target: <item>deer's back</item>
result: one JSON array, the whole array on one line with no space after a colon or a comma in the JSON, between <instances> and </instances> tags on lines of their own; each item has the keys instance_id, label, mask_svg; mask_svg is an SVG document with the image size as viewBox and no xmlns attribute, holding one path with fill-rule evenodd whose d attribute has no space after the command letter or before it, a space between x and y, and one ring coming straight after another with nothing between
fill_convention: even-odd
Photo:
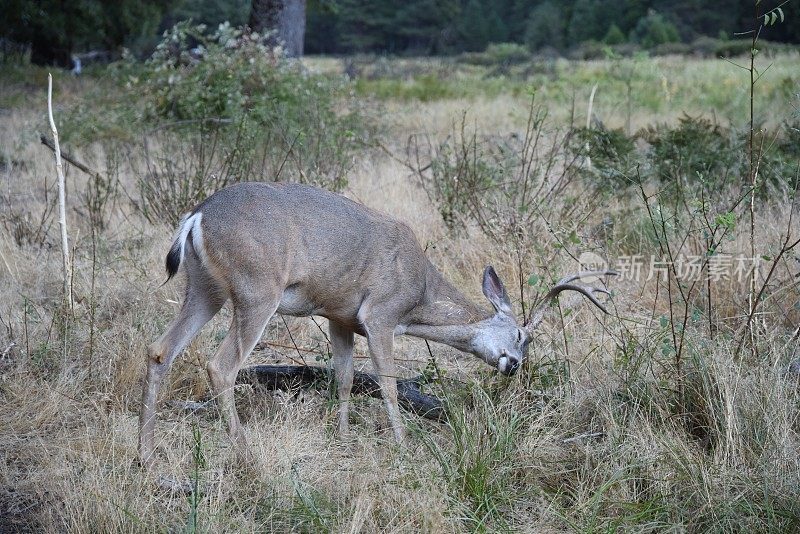
<instances>
[{"instance_id":1,"label":"deer's back","mask_svg":"<svg viewBox=\"0 0 800 534\"><path fill-rule=\"evenodd\" d=\"M351 315L368 296L379 301L390 298L413 305L422 298L427 260L411 229L403 223L336 194L314 187L296 184L250 182L233 185L216 192L194 210L202 213L203 241L212 273L233 288L244 285L255 291L259 287L276 285L286 289L289 309L283 311L297 315Z\"/></svg>"}]
</instances>

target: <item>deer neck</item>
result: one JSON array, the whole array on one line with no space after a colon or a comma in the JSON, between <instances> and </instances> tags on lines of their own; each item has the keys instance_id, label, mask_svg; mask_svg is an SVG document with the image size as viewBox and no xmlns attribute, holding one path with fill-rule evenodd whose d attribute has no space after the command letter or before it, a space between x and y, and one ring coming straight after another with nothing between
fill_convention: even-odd
<instances>
[{"instance_id":1,"label":"deer neck","mask_svg":"<svg viewBox=\"0 0 800 534\"><path fill-rule=\"evenodd\" d=\"M408 314L404 323L404 334L446 344L464 352L470 352L471 343L477 330L477 323L491 317L492 314L473 303L450 283L446 281L429 260L427 268L425 296L420 304Z\"/></svg>"}]
</instances>

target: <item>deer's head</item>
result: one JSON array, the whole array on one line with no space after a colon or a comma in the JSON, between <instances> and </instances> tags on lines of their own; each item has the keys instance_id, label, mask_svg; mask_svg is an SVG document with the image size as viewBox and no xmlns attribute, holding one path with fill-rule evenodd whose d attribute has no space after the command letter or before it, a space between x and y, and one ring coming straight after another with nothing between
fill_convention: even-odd
<instances>
[{"instance_id":1,"label":"deer's head","mask_svg":"<svg viewBox=\"0 0 800 534\"><path fill-rule=\"evenodd\" d=\"M519 369L527 354L528 347L535 330L542 321L552 302L561 291L569 290L578 292L586 297L604 312L609 313L595 296L595 292L609 294L605 289L588 286L574 282L580 278L607 275L617 275L612 271L587 271L568 276L559 281L543 298L540 305L533 310L523 325L517 323L506 289L492 266L487 266L484 271L482 284L483 292L495 310L494 315L475 324L475 332L470 343L470 351L505 375L512 375Z\"/></svg>"}]
</instances>

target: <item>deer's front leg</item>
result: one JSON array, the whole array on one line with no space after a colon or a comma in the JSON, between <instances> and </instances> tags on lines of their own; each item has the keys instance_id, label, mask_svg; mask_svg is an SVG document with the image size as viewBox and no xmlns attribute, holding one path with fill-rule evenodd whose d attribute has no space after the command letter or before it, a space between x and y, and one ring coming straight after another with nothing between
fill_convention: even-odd
<instances>
[{"instance_id":1,"label":"deer's front leg","mask_svg":"<svg viewBox=\"0 0 800 534\"><path fill-rule=\"evenodd\" d=\"M400 413L397 397L397 378L395 364L393 356L393 329L382 327L368 329L368 343L373 363L375 369L390 422L396 439L399 444L403 444L405 437L405 431Z\"/></svg>"},{"instance_id":2,"label":"deer's front leg","mask_svg":"<svg viewBox=\"0 0 800 534\"><path fill-rule=\"evenodd\" d=\"M349 419L349 401L353 383L354 371L353 356L354 336L353 332L332 321L329 326L333 356L339 403L339 433L343 436L348 433Z\"/></svg>"}]
</instances>

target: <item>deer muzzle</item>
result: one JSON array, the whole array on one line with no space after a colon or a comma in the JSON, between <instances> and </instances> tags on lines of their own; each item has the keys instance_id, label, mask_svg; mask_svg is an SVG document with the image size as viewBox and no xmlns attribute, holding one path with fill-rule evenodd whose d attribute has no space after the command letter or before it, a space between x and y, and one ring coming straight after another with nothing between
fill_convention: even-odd
<instances>
[{"instance_id":1,"label":"deer muzzle","mask_svg":"<svg viewBox=\"0 0 800 534\"><path fill-rule=\"evenodd\" d=\"M502 375L510 376L516 373L520 366L520 362L517 358L509 356L504 354L504 355L500 357L498 361L497 368Z\"/></svg>"}]
</instances>

